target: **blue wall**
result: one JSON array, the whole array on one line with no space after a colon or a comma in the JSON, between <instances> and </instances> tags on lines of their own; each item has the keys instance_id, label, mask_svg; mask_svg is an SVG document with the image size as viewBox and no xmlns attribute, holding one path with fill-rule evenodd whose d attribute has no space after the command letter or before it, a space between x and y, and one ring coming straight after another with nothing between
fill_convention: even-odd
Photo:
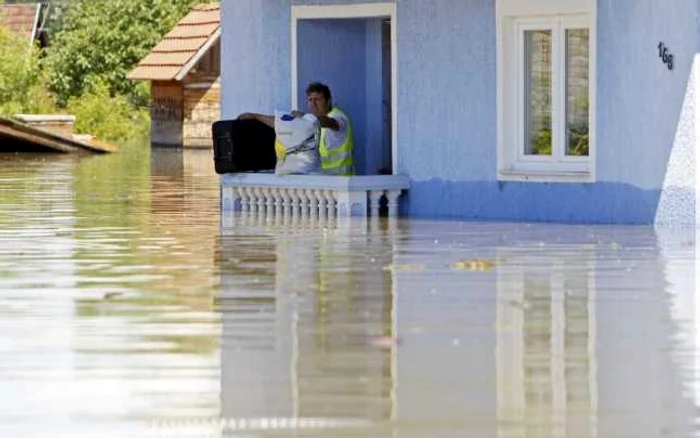
<instances>
[{"instance_id":1,"label":"blue wall","mask_svg":"<svg viewBox=\"0 0 700 438\"><path fill-rule=\"evenodd\" d=\"M240 113L249 111L270 113L276 109L288 108L291 101L291 77L290 28L291 12L289 0L237 0L221 2L222 26L221 66L222 70L222 91L221 114L223 119L235 118Z\"/></svg>"},{"instance_id":2,"label":"blue wall","mask_svg":"<svg viewBox=\"0 0 700 438\"><path fill-rule=\"evenodd\" d=\"M692 0L678 0L671 2L660 0L599 0L598 41L598 180L605 182L614 182L632 185L632 191L645 193L650 205L648 214L630 218L645 222L657 221L694 222L694 148L692 92L688 87L698 42L697 23L697 2ZM675 70L669 71L659 58L657 46L663 41L675 56Z\"/></svg>"},{"instance_id":3,"label":"blue wall","mask_svg":"<svg viewBox=\"0 0 700 438\"><path fill-rule=\"evenodd\" d=\"M411 176L412 184L405 211L413 216L617 223L691 222L695 220L694 144L691 70L698 39L696 0L598 0L597 182L592 184L498 182L496 156L496 51L495 0L401 0L398 4L398 158L398 170ZM290 77L290 4L333 4L362 3L367 1L238 0L223 3L224 34L223 53L223 113L225 117L247 110L270 110L288 105ZM658 58L657 43L664 41L676 56L676 69L669 72Z\"/></svg>"},{"instance_id":4,"label":"blue wall","mask_svg":"<svg viewBox=\"0 0 700 438\"><path fill-rule=\"evenodd\" d=\"M439 2L402 0L399 9L399 124L400 170L411 175L413 181L408 209L411 215L588 222L651 223L655 219L667 168L685 97L695 43L695 2L688 0L669 2L658 0L600 0L598 4L598 135L597 184L496 182L496 37L493 0L446 0ZM677 196L670 209L693 212L691 183L670 188ZM676 53L677 69L670 73L658 58L657 43L663 40ZM679 139L680 148L692 144L692 139Z\"/></svg>"},{"instance_id":5,"label":"blue wall","mask_svg":"<svg viewBox=\"0 0 700 438\"><path fill-rule=\"evenodd\" d=\"M306 97L305 88L310 82L319 81L328 84L332 91L334 104L346 112L352 122L355 142L355 162L359 174L373 174L381 167L382 125L382 80L381 23L380 19L362 20L350 19L346 20L303 20L298 23L298 105L304 110Z\"/></svg>"}]
</instances>

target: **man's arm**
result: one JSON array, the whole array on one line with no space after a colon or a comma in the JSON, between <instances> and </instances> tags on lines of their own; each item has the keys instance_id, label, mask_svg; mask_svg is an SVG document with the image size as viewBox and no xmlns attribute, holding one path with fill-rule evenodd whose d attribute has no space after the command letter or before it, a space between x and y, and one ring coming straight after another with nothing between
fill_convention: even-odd
<instances>
[{"instance_id":1,"label":"man's arm","mask_svg":"<svg viewBox=\"0 0 700 438\"><path fill-rule=\"evenodd\" d=\"M243 113L237 118L244 120L257 120L274 129L275 125L274 116L270 115L261 114L255 113Z\"/></svg>"},{"instance_id":2,"label":"man's arm","mask_svg":"<svg viewBox=\"0 0 700 438\"><path fill-rule=\"evenodd\" d=\"M321 115L317 115L316 118L318 119L319 123L322 128L327 128L337 132L341 130L341 126L336 119L326 116ZM302 117L305 113L301 111L296 110L291 112L294 117Z\"/></svg>"},{"instance_id":3,"label":"man's arm","mask_svg":"<svg viewBox=\"0 0 700 438\"><path fill-rule=\"evenodd\" d=\"M325 116L317 116L318 119L321 127L330 129L336 132L340 131L341 127L337 120L333 118Z\"/></svg>"}]
</instances>

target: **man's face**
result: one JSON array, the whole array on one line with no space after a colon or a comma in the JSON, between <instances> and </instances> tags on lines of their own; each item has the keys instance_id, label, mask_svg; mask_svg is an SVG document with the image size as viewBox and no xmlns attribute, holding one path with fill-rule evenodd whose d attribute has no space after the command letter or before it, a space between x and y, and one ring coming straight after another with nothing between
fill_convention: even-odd
<instances>
[{"instance_id":1,"label":"man's face","mask_svg":"<svg viewBox=\"0 0 700 438\"><path fill-rule=\"evenodd\" d=\"M330 101L325 98L322 93L312 92L307 95L307 104L310 112L317 116L321 115L325 116L329 113L331 109L330 105Z\"/></svg>"}]
</instances>

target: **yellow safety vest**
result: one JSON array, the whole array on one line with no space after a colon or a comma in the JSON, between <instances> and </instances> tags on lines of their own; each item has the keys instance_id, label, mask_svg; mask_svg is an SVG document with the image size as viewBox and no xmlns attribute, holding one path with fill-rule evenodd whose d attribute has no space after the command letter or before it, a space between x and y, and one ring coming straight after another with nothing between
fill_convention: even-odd
<instances>
[{"instance_id":1,"label":"yellow safety vest","mask_svg":"<svg viewBox=\"0 0 700 438\"><path fill-rule=\"evenodd\" d=\"M327 133L329 128L322 128L321 133L319 149L321 160L322 169L325 174L336 175L350 176L355 174L353 154L354 145L352 128L349 120L345 114L339 109L334 107L329 113L328 117L335 115L341 115L347 120L347 136L345 142L338 147L331 149L327 148Z\"/></svg>"}]
</instances>

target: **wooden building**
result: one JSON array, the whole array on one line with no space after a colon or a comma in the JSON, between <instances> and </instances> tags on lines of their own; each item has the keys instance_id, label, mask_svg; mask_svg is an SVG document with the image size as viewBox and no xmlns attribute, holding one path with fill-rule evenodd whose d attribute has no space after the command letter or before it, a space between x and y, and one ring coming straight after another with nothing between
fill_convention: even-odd
<instances>
[{"instance_id":1,"label":"wooden building","mask_svg":"<svg viewBox=\"0 0 700 438\"><path fill-rule=\"evenodd\" d=\"M151 141L153 145L172 146L181 146L187 148L211 148L211 125L220 118L220 15L219 4L205 4L197 6L185 17L164 38L138 65L129 75L129 79L151 81Z\"/></svg>"}]
</instances>

